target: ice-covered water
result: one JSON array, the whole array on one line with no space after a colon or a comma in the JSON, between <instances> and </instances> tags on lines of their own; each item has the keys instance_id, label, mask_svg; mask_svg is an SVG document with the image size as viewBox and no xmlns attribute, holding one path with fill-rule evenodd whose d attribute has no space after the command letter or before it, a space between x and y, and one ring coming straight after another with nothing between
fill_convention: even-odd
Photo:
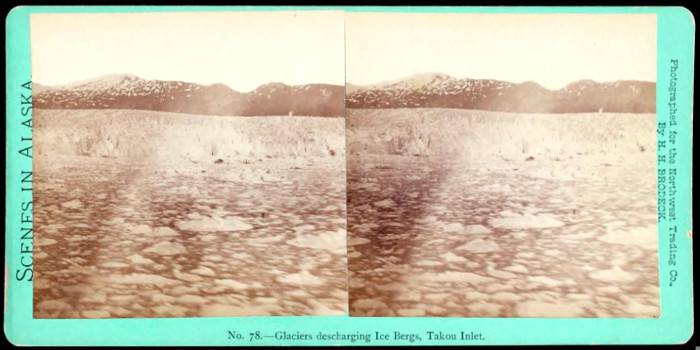
<instances>
[{"instance_id":1,"label":"ice-covered water","mask_svg":"<svg viewBox=\"0 0 700 350\"><path fill-rule=\"evenodd\" d=\"M527 134L520 135L522 140L512 140L506 135L517 132L520 115L500 116L498 127L510 125L501 138L494 132L487 139L466 130L462 138L454 137L454 149L482 145L483 154L479 157L477 149L461 158L459 152L447 155L396 154L392 148L374 147L370 140L382 140L389 144L396 141L391 135L403 135L409 144L420 137L409 130L422 130L421 139L448 145L443 133L459 134L461 125L471 125L458 116L443 119L443 128L428 114L412 119L391 111L375 114L365 123L366 112L350 112L348 150L348 250L350 314L356 316L547 317L659 317L659 302L654 153L642 153L635 145L635 136L653 143L654 129L639 129L650 121L643 116L636 122L628 116L631 140L619 139L615 142L626 147L626 151L605 146L604 140L596 151L593 140L586 141L588 155L577 152L575 143L568 145L570 151L536 155L534 160L517 150L502 157L496 156L501 143L527 141ZM554 119L570 116L551 116L546 125L555 125ZM484 119L478 129L488 130L488 120ZM432 154L426 142L422 154ZM544 151L546 145L530 142ZM602 129L614 127L597 124Z\"/></svg>"},{"instance_id":2,"label":"ice-covered water","mask_svg":"<svg viewBox=\"0 0 700 350\"><path fill-rule=\"evenodd\" d=\"M193 162L186 159L169 159L156 155L149 159L87 157L55 151L36 157L34 165L34 318L105 318L296 315L344 315L347 309L347 281L345 193L345 174L343 162L307 157L292 159L262 157L252 163L235 161L215 162L216 157Z\"/></svg>"},{"instance_id":3,"label":"ice-covered water","mask_svg":"<svg viewBox=\"0 0 700 350\"><path fill-rule=\"evenodd\" d=\"M659 314L658 270L655 208L653 183L629 170L616 169L628 175L610 179L572 180L562 181L530 176L515 169L505 172L463 168L456 164L399 157L390 160L385 157L370 162L365 156L362 164L350 164L348 195L349 256L351 316L396 316L409 309L422 310L420 315L476 317L653 317ZM511 184L511 191L490 187L493 183ZM376 183L381 190L374 190L366 183ZM397 204L389 208L381 204L390 201ZM406 180L412 174L416 180Z\"/></svg>"}]
</instances>

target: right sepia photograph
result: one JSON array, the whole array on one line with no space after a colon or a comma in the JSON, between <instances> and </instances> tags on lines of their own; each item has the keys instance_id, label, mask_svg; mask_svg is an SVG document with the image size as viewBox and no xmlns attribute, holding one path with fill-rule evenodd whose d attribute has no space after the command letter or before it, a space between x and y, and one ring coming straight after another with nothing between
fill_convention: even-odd
<instances>
[{"instance_id":1,"label":"right sepia photograph","mask_svg":"<svg viewBox=\"0 0 700 350\"><path fill-rule=\"evenodd\" d=\"M347 13L346 20L347 195L350 316L541 318L652 318L660 316L656 194L656 14L459 14Z\"/></svg>"}]
</instances>

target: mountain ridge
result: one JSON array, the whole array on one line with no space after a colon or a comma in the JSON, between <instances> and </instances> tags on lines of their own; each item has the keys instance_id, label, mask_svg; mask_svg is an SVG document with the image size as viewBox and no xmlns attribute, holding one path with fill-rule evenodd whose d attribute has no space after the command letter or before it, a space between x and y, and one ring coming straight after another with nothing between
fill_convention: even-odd
<instances>
[{"instance_id":1,"label":"mountain ridge","mask_svg":"<svg viewBox=\"0 0 700 350\"><path fill-rule=\"evenodd\" d=\"M149 110L208 115L237 116L293 115L308 116L342 117L344 110L344 87L339 85L323 84L288 85L281 83L268 83L248 92L239 92L222 83L203 85L181 81L159 80L148 80L129 74L112 74L83 81L55 86L51 86L35 83L34 107L40 109L126 109Z\"/></svg>"},{"instance_id":2,"label":"mountain ridge","mask_svg":"<svg viewBox=\"0 0 700 350\"><path fill-rule=\"evenodd\" d=\"M491 79L482 79L456 78L440 73L424 73L393 81L364 86L351 84L346 100L347 108L454 108L526 113L580 113L603 112L630 113L654 113L656 109L656 83L636 80L622 80L607 82L596 82L592 80L583 80L575 81L558 90L548 89L533 81L514 83Z\"/></svg>"},{"instance_id":3,"label":"mountain ridge","mask_svg":"<svg viewBox=\"0 0 700 350\"><path fill-rule=\"evenodd\" d=\"M557 90L548 89L533 81L514 83L491 79L455 78L446 74L433 72L417 74L400 79L362 86L349 83L345 86L328 84L287 85L279 82L266 83L248 92L239 92L222 83L203 85L181 81L149 80L129 74L114 74L52 87L34 82L34 107L40 109L136 109L207 115L238 116L256 116L283 115L343 117L345 108L452 108L524 113L589 113L600 112L623 113L656 113L656 83L633 80L621 80L609 82L598 82L587 79L572 82Z\"/></svg>"}]
</instances>

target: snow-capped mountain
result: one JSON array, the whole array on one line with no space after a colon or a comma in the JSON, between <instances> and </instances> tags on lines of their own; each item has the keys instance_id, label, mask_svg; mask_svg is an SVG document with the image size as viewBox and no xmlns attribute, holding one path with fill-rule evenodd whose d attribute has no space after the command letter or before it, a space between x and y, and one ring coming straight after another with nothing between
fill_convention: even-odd
<instances>
[{"instance_id":1,"label":"snow-capped mountain","mask_svg":"<svg viewBox=\"0 0 700 350\"><path fill-rule=\"evenodd\" d=\"M77 83L50 87L34 83L35 90L33 99L35 108L44 109L130 109L151 110L208 115L262 116L269 115L288 115L291 111L293 115L338 117L343 115L344 103L344 87L335 85L315 84L292 86L279 83L266 84L248 93L242 93L234 90L223 84L203 85L178 81L147 80L131 75L109 75Z\"/></svg>"},{"instance_id":2,"label":"snow-capped mountain","mask_svg":"<svg viewBox=\"0 0 700 350\"><path fill-rule=\"evenodd\" d=\"M395 81L366 86L348 85L347 108L455 108L528 113L559 113L606 112L655 113L656 95L656 84L652 82L632 81L620 81L600 83L588 80L574 82L559 90L550 90L530 81L519 84L489 79L459 79L440 73L429 73L416 75Z\"/></svg>"}]
</instances>

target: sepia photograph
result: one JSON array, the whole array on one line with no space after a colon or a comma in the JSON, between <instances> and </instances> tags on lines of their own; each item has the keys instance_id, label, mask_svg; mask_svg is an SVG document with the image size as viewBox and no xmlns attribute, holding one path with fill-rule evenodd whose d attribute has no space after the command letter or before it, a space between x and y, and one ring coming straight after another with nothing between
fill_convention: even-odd
<instances>
[{"instance_id":1,"label":"sepia photograph","mask_svg":"<svg viewBox=\"0 0 700 350\"><path fill-rule=\"evenodd\" d=\"M245 11L237 12L83 13L32 13L30 19L33 102L34 245L33 318L157 318L176 317L342 315L347 314L346 201L344 90L344 17L341 11Z\"/></svg>"},{"instance_id":2,"label":"sepia photograph","mask_svg":"<svg viewBox=\"0 0 700 350\"><path fill-rule=\"evenodd\" d=\"M655 318L660 317L656 192L656 14L545 14L347 13L346 18L346 79L349 315L354 316L534 318Z\"/></svg>"}]
</instances>

